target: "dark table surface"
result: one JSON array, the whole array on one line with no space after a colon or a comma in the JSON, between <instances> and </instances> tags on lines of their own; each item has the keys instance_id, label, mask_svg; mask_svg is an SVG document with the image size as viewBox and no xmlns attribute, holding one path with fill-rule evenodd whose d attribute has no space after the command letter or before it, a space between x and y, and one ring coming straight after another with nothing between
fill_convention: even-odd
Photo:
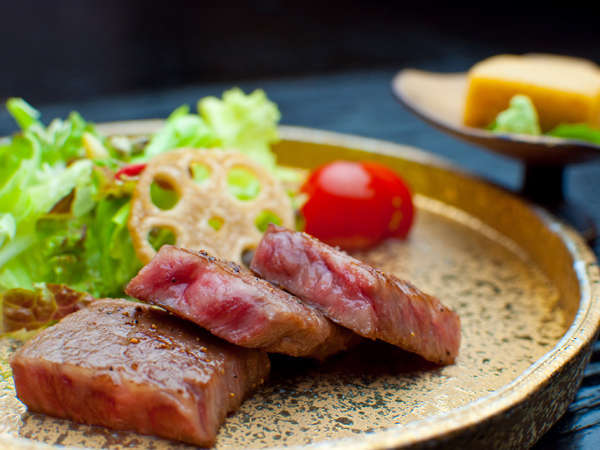
<instances>
[{"instance_id":1,"label":"dark table surface","mask_svg":"<svg viewBox=\"0 0 600 450\"><path fill-rule=\"evenodd\" d=\"M443 157L464 169L510 189L519 189L523 167L517 162L457 141L433 129L414 117L396 102L391 94L390 81L395 72L392 68L346 72L328 75L234 83L246 91L261 87L280 106L284 124L298 125L354 134L415 146ZM233 83L195 86L152 92L142 92L130 95L115 96L79 102L47 105L40 108L45 119L66 116L70 110L78 110L85 118L96 122L165 117L176 107L185 103L194 105L198 98L207 95L218 95ZM578 448L593 449L600 448L600 343L597 343L580 390L564 417L540 441L535 448ZM571 167L566 172L566 197L585 208L600 229L600 161ZM0 136L14 131L15 126L3 110L0 114ZM596 255L600 256L600 242L593 247Z\"/></svg>"}]
</instances>

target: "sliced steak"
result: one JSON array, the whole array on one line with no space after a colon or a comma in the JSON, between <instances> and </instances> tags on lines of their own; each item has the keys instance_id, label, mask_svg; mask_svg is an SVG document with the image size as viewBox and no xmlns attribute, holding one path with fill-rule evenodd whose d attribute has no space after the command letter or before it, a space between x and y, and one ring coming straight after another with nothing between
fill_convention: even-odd
<instances>
[{"instance_id":1,"label":"sliced steak","mask_svg":"<svg viewBox=\"0 0 600 450\"><path fill-rule=\"evenodd\" d=\"M296 356L307 356L322 359L353 344L358 338L355 334L334 324L313 308L302 303L299 299L263 280L233 263L222 261L203 252L194 252L172 246L164 245L149 264L145 266L126 288L127 294L140 300L158 305L181 317L194 322L217 336L237 345Z\"/></svg>"},{"instance_id":2,"label":"sliced steak","mask_svg":"<svg viewBox=\"0 0 600 450\"><path fill-rule=\"evenodd\" d=\"M68 316L55 325L41 332L15 353L10 361L18 397L30 410L89 424L103 425L113 429L130 430L183 441L201 446L211 446L215 441L218 428L228 413L237 409L245 396L267 376L270 366L266 352L237 347L208 334L204 331L157 308L124 300L105 299L93 302L90 306Z\"/></svg>"},{"instance_id":3,"label":"sliced steak","mask_svg":"<svg viewBox=\"0 0 600 450\"><path fill-rule=\"evenodd\" d=\"M438 299L422 292L407 282L379 271L368 265L305 234L270 225L254 254L251 269L265 279L296 295L308 304L316 307L332 320L367 338L379 339L420 355L431 361L442 364L452 363L458 353L460 342L460 321L458 315L440 303Z\"/></svg>"}]
</instances>

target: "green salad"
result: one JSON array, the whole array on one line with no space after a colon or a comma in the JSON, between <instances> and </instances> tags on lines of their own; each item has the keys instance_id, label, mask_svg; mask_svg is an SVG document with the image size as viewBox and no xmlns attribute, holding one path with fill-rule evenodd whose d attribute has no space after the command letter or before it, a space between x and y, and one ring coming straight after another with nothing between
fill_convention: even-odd
<instances>
[{"instance_id":1,"label":"green salad","mask_svg":"<svg viewBox=\"0 0 600 450\"><path fill-rule=\"evenodd\" d=\"M40 113L23 100L16 98L8 100L6 107L22 131L0 142L0 306L6 323L6 309L10 309L12 316L22 319L22 328L33 328L32 322L51 322L64 310L85 299L90 295L94 297L122 297L124 285L140 270L141 263L136 256L127 227L131 196L135 181L114 176L125 167L143 163L163 152L182 147L220 148L236 148L281 177L291 176L278 166L269 145L278 139L277 126L280 116L277 106L259 89L247 95L237 88L224 92L222 98L209 97L198 100L197 113L182 105L168 117L163 127L146 141L137 142L125 138L102 136L93 125L73 111L65 120L56 119L46 126L40 121ZM56 295L66 288L73 291L68 295ZM247 184L247 180L239 179L240 190ZM17 329L19 324L11 324L10 329ZM8 331L4 322L0 331Z\"/></svg>"},{"instance_id":2,"label":"green salad","mask_svg":"<svg viewBox=\"0 0 600 450\"><path fill-rule=\"evenodd\" d=\"M505 110L499 113L495 120L488 127L491 131L499 133L514 133L534 135L542 135L539 123L538 115L534 105L530 98L524 95L516 95L510 101L509 107ZM586 124L574 124L566 123L559 125L545 134L549 136L582 141L600 145L600 129L594 128Z\"/></svg>"}]
</instances>

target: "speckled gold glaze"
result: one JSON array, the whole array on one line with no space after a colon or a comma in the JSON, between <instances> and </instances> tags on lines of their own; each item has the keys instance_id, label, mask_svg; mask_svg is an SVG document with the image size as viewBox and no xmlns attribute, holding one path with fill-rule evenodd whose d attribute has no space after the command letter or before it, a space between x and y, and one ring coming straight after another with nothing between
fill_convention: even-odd
<instances>
[{"instance_id":1,"label":"speckled gold glaze","mask_svg":"<svg viewBox=\"0 0 600 450\"><path fill-rule=\"evenodd\" d=\"M409 240L388 242L371 251L355 254L378 267L411 279L419 288L436 295L460 314L463 328L461 351L456 365L441 368L428 364L419 358L384 345L369 343L350 353L321 364L275 356L271 381L226 421L219 434L217 449L312 446L320 448L490 448L523 447L532 444L564 411L578 388L600 318L600 272L591 252L574 232L501 190L459 172L427 154L405 147L378 141L298 128L282 127L283 141L276 147L281 162L306 169L333 159L369 159L381 161L402 173L417 194L418 218ZM25 407L15 398L11 378L4 364L0 381L0 447L33 448L43 443L82 447L111 447L176 448L179 444L150 437L75 424L27 412ZM144 122L107 127L109 132L138 134L151 131L158 122ZM3 357L13 350L14 342L0 340L0 351Z\"/></svg>"}]
</instances>

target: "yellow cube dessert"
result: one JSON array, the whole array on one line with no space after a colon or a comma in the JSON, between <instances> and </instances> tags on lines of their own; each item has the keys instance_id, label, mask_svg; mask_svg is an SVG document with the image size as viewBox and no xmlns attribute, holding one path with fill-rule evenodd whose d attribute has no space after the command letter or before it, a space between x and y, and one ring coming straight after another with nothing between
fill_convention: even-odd
<instances>
[{"instance_id":1,"label":"yellow cube dessert","mask_svg":"<svg viewBox=\"0 0 600 450\"><path fill-rule=\"evenodd\" d=\"M473 66L468 75L468 83L464 111L464 124L473 127L485 127L492 123L498 114L509 106L509 101L514 95L521 94L528 96L532 101L538 113L541 128L544 133L561 123L586 123L592 126L600 126L600 68L590 61L574 58L550 55L499 55L487 59Z\"/></svg>"}]
</instances>

